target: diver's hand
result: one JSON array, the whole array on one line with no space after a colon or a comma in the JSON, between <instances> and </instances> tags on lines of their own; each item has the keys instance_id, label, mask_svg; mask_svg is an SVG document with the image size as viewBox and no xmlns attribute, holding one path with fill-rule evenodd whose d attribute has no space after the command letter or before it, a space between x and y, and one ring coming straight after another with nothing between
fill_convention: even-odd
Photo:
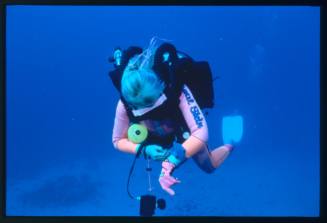
<instances>
[{"instance_id":1,"label":"diver's hand","mask_svg":"<svg viewBox=\"0 0 327 223\"><path fill-rule=\"evenodd\" d=\"M149 145L147 145L144 149L145 154L150 157L154 160L161 160L161 161L166 159L170 154L170 152L166 149L159 145L153 144Z\"/></svg>"},{"instance_id":2,"label":"diver's hand","mask_svg":"<svg viewBox=\"0 0 327 223\"><path fill-rule=\"evenodd\" d=\"M162 168L161 173L159 178L159 182L163 190L164 190L171 195L173 195L175 194L174 190L171 189L171 186L174 186L172 185L182 182L171 176L172 171L175 167L175 165L174 164L167 161L163 161L165 162L162 162Z\"/></svg>"}]
</instances>

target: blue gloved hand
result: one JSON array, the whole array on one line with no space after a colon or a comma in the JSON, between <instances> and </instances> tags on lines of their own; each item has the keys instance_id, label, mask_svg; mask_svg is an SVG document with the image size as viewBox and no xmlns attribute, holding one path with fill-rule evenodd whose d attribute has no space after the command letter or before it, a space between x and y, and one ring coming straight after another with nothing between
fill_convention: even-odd
<instances>
[{"instance_id":1,"label":"blue gloved hand","mask_svg":"<svg viewBox=\"0 0 327 223\"><path fill-rule=\"evenodd\" d=\"M154 144L150 144L152 145L146 145L144 149L143 150L143 154L144 154L154 160L160 160L162 161L166 159L170 154L169 150L162 147L162 146ZM138 150L140 146L140 143L136 148L138 152Z\"/></svg>"}]
</instances>

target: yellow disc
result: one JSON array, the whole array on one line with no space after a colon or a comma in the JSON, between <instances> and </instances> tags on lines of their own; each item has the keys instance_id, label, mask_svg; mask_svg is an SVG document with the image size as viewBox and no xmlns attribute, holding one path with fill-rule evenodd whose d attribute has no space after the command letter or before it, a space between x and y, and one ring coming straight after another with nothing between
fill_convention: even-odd
<instances>
[{"instance_id":1,"label":"yellow disc","mask_svg":"<svg viewBox=\"0 0 327 223\"><path fill-rule=\"evenodd\" d=\"M144 125L138 124L133 124L129 127L128 132L128 139L134 143L138 144L144 142L146 139L148 135L148 131L146 127Z\"/></svg>"}]
</instances>

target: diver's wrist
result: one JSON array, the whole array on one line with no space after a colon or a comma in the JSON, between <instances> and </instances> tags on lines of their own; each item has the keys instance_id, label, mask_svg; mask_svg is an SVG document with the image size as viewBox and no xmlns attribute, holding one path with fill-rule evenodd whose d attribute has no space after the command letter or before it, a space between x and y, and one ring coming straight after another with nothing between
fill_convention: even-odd
<instances>
[{"instance_id":1,"label":"diver's wrist","mask_svg":"<svg viewBox=\"0 0 327 223\"><path fill-rule=\"evenodd\" d=\"M173 155L169 155L167 159L167 163L168 162L174 165L174 166L178 166L181 162L181 160L177 158L177 157Z\"/></svg>"},{"instance_id":2,"label":"diver's wrist","mask_svg":"<svg viewBox=\"0 0 327 223\"><path fill-rule=\"evenodd\" d=\"M167 159L168 161L176 166L177 166L182 163L182 162L186 160L186 152L184 148L181 144L177 143L176 143L173 148L170 155L169 155Z\"/></svg>"}]
</instances>

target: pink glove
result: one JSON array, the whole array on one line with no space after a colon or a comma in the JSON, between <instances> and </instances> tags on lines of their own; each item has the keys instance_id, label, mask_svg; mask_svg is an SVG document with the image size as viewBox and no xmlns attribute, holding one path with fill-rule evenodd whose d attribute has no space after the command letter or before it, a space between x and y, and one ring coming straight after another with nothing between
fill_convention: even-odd
<instances>
[{"instance_id":1,"label":"pink glove","mask_svg":"<svg viewBox=\"0 0 327 223\"><path fill-rule=\"evenodd\" d=\"M170 175L172 171L175 167L175 165L167 161L163 161L162 164L162 168L161 173L159 178L159 182L163 190L164 190L170 194L170 195L174 195L176 193L170 187L175 184L178 183L182 182L178 180L177 179Z\"/></svg>"}]
</instances>

